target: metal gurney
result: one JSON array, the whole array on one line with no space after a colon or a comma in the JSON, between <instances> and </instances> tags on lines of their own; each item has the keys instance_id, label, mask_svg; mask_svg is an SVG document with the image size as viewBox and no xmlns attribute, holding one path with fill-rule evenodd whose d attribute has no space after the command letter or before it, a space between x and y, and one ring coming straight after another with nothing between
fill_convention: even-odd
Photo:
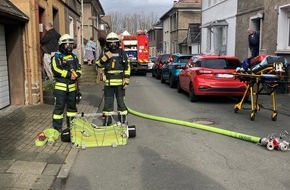
<instances>
[{"instance_id":1,"label":"metal gurney","mask_svg":"<svg viewBox=\"0 0 290 190\"><path fill-rule=\"evenodd\" d=\"M273 112L270 118L276 122L277 116L276 89L283 83L285 82L285 59L279 56L261 55L257 57L255 57L251 64L249 61L245 66L245 60L243 63L243 68L237 68L235 75L235 77L244 82L246 86L246 90L240 102L233 107L236 114L242 108L244 101L250 97L251 105L251 111L250 118L253 122L255 120L255 116L258 110L260 110L260 106L258 103L258 99L259 95L271 95L272 99L273 108Z\"/></svg>"}]
</instances>

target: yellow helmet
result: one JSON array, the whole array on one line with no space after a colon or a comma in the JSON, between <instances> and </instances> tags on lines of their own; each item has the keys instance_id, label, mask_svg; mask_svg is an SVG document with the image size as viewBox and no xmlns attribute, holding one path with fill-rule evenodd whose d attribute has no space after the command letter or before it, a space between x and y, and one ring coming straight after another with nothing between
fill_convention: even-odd
<instances>
[{"instance_id":1,"label":"yellow helmet","mask_svg":"<svg viewBox=\"0 0 290 190\"><path fill-rule=\"evenodd\" d=\"M112 32L108 34L106 38L106 42L117 42L115 43L119 42L119 38L117 34L113 32Z\"/></svg>"},{"instance_id":2,"label":"yellow helmet","mask_svg":"<svg viewBox=\"0 0 290 190\"><path fill-rule=\"evenodd\" d=\"M58 41L59 45L68 43L73 44L74 44L74 40L69 34L66 34L62 35L59 39L59 43Z\"/></svg>"}]
</instances>

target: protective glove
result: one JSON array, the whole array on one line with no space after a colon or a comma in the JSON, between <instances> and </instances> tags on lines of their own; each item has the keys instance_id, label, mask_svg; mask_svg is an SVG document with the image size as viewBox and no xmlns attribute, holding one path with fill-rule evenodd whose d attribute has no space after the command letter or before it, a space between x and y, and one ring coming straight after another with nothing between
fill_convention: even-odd
<instances>
[{"instance_id":1,"label":"protective glove","mask_svg":"<svg viewBox=\"0 0 290 190\"><path fill-rule=\"evenodd\" d=\"M104 62L108 61L111 57L112 59L112 53L109 51L105 52L105 54L101 57L101 61Z\"/></svg>"},{"instance_id":2,"label":"protective glove","mask_svg":"<svg viewBox=\"0 0 290 190\"><path fill-rule=\"evenodd\" d=\"M129 78L125 78L123 81L123 89L127 88L129 85Z\"/></svg>"}]
</instances>

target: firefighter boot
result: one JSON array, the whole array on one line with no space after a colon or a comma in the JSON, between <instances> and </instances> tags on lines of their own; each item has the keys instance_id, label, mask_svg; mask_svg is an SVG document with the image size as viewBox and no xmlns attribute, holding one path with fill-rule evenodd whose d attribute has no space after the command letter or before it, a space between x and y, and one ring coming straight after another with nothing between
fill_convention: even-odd
<instances>
[{"instance_id":1,"label":"firefighter boot","mask_svg":"<svg viewBox=\"0 0 290 190\"><path fill-rule=\"evenodd\" d=\"M122 115L118 114L118 121L123 124L124 123L128 122L127 121L127 119L126 115Z\"/></svg>"},{"instance_id":2,"label":"firefighter boot","mask_svg":"<svg viewBox=\"0 0 290 190\"><path fill-rule=\"evenodd\" d=\"M103 126L108 126L112 124L112 117L110 116L103 116L102 118L103 122Z\"/></svg>"}]
</instances>

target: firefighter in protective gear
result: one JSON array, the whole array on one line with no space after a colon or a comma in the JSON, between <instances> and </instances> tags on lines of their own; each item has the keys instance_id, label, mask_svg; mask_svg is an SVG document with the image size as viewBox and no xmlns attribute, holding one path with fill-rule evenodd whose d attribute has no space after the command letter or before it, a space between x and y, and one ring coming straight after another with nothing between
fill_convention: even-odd
<instances>
[{"instance_id":1,"label":"firefighter in protective gear","mask_svg":"<svg viewBox=\"0 0 290 190\"><path fill-rule=\"evenodd\" d=\"M105 73L104 82L104 106L103 110L104 120L104 125L110 125L112 121L110 120L112 119L109 115L113 113L114 109L114 98L116 97L117 102L117 106L118 116L119 121L123 123L126 122L126 116L128 113L128 111L124 101L125 95L125 88L129 86L130 70L130 66L126 52L120 48L120 44L119 39L116 33L112 32L107 35L106 40L106 46L100 56L96 63L99 68L104 68L104 75Z\"/></svg>"},{"instance_id":2,"label":"firefighter in protective gear","mask_svg":"<svg viewBox=\"0 0 290 190\"><path fill-rule=\"evenodd\" d=\"M69 126L70 117L74 116L77 112L76 101L78 84L77 86L77 80L81 75L81 66L78 59L76 55L72 53L74 45L74 40L69 34L65 34L60 37L59 42L59 51L53 56L52 61L52 69L55 79L55 86L54 90L55 102L55 108L53 112L53 128L59 131L63 130L62 129L62 125L64 116L64 110L66 106L66 113L68 128Z\"/></svg>"}]
</instances>

